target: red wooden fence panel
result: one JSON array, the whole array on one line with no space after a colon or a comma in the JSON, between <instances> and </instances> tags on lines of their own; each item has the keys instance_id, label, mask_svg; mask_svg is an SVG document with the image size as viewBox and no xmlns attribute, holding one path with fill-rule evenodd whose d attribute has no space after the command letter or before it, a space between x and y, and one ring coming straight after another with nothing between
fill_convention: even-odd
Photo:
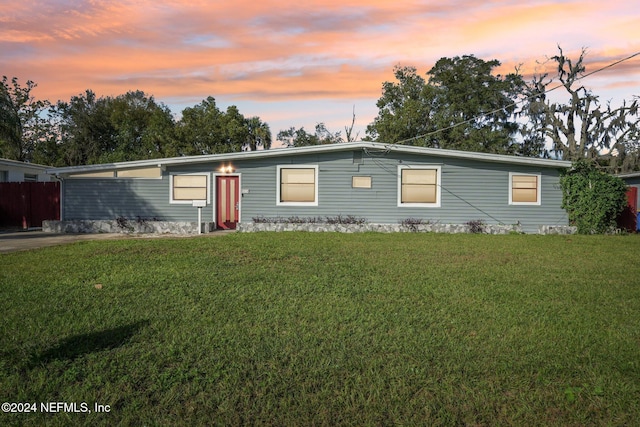
<instances>
[{"instance_id":1,"label":"red wooden fence panel","mask_svg":"<svg viewBox=\"0 0 640 427\"><path fill-rule=\"evenodd\" d=\"M0 226L13 228L17 227L22 228L37 227L41 227L43 220L60 220L60 184L57 182L13 182L11 183L0 183Z\"/></svg>"},{"instance_id":2,"label":"red wooden fence panel","mask_svg":"<svg viewBox=\"0 0 640 427\"><path fill-rule=\"evenodd\" d=\"M627 205L624 210L619 216L617 222L619 228L624 229L630 232L636 231L637 227L637 207L638 187L628 187L627 194Z\"/></svg>"}]
</instances>

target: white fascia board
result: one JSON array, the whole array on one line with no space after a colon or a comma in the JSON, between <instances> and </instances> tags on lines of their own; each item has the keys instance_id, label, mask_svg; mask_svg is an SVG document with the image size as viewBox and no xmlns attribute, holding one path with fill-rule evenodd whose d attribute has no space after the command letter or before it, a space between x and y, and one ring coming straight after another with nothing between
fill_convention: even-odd
<instances>
[{"instance_id":1,"label":"white fascia board","mask_svg":"<svg viewBox=\"0 0 640 427\"><path fill-rule=\"evenodd\" d=\"M45 171L49 166L32 163L18 161L7 159L2 158L0 161L0 165L25 169L26 168L34 169L41 171Z\"/></svg>"},{"instance_id":2,"label":"white fascia board","mask_svg":"<svg viewBox=\"0 0 640 427\"><path fill-rule=\"evenodd\" d=\"M292 156L300 154L312 154L359 149L370 149L383 151L415 154L420 155L428 155L436 157L455 158L513 164L518 164L545 167L567 168L571 167L571 162L558 160L503 155L411 146L363 141L311 146L286 148L277 148L266 150L180 157L156 159L93 165L56 168L46 169L47 173L60 175L70 173L93 172L104 170L158 166L166 166L236 160L245 160L274 157Z\"/></svg>"},{"instance_id":3,"label":"white fascia board","mask_svg":"<svg viewBox=\"0 0 640 427\"><path fill-rule=\"evenodd\" d=\"M567 168L571 167L572 163L567 161L528 157L523 157L495 154L476 152L422 147L404 146L391 144L386 145L390 150L394 151L426 155L430 155L438 157L457 158L483 161L514 164L518 164L547 167L554 167Z\"/></svg>"},{"instance_id":4,"label":"white fascia board","mask_svg":"<svg viewBox=\"0 0 640 427\"><path fill-rule=\"evenodd\" d=\"M640 172L633 172L631 173L627 173L615 175L617 177L622 179L627 178L631 178L640 177Z\"/></svg>"}]
</instances>

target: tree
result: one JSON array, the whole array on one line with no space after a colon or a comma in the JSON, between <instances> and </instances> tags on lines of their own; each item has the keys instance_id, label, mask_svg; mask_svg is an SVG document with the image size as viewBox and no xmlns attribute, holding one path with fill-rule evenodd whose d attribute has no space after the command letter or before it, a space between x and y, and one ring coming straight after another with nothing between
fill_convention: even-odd
<instances>
[{"instance_id":1,"label":"tree","mask_svg":"<svg viewBox=\"0 0 640 427\"><path fill-rule=\"evenodd\" d=\"M219 110L213 97L209 96L198 105L185 108L182 112L182 117L177 126L177 131L181 144L180 154L185 155L210 154L234 152L249 149L254 150L261 146L268 149L271 144L271 135L268 125L264 123L257 117L246 119L239 111L236 106L229 106L225 113Z\"/></svg>"},{"instance_id":2,"label":"tree","mask_svg":"<svg viewBox=\"0 0 640 427\"><path fill-rule=\"evenodd\" d=\"M152 96L147 96L141 91L132 91L114 98L110 97L98 97L90 89L83 94L72 97L70 102L59 102L54 109L59 121L60 143L60 151L65 165L76 165L135 160L164 157L178 154L174 133L175 123L168 107L157 103Z\"/></svg>"},{"instance_id":3,"label":"tree","mask_svg":"<svg viewBox=\"0 0 640 427\"><path fill-rule=\"evenodd\" d=\"M249 130L246 119L239 111L237 107L232 105L228 107L225 113L221 117L221 136L223 144L219 148L218 153L242 151L243 146L249 141Z\"/></svg>"},{"instance_id":4,"label":"tree","mask_svg":"<svg viewBox=\"0 0 640 427\"><path fill-rule=\"evenodd\" d=\"M550 140L554 152L563 159L573 161L598 158L611 149L627 153L638 149L634 146L640 138L640 121L637 98L630 102L624 101L620 107L614 109L608 101L605 106L600 103L599 98L584 86L580 85L580 80L584 77L586 69L584 62L586 52L583 48L576 62L564 55L562 49L558 45L558 54L549 59L556 64L557 78L569 99L564 103L551 101L545 94L554 79L548 78L548 74L536 75L529 86L530 90L534 95L526 109L540 112L542 119L529 128L525 135L543 135Z\"/></svg>"},{"instance_id":5,"label":"tree","mask_svg":"<svg viewBox=\"0 0 640 427\"><path fill-rule=\"evenodd\" d=\"M7 77L3 76L0 86L0 156L19 161L32 161L34 152L39 142L45 140L48 136L49 126L44 114L49 105L48 101L37 100L31 95L31 91L38 85L32 81L27 81L25 87L21 87L16 76L9 82Z\"/></svg>"},{"instance_id":6,"label":"tree","mask_svg":"<svg viewBox=\"0 0 640 427\"><path fill-rule=\"evenodd\" d=\"M110 152L104 153L99 157L101 162L125 161L173 156L178 155L175 140L175 122L169 108L161 103L157 103L153 96L148 96L142 91L137 90L128 92L115 98L107 98L107 110L112 128L115 132L112 139L115 144Z\"/></svg>"},{"instance_id":7,"label":"tree","mask_svg":"<svg viewBox=\"0 0 640 427\"><path fill-rule=\"evenodd\" d=\"M626 204L626 193L627 187L623 180L598 170L594 162L582 159L575 162L571 170L564 172L560 179L560 183L563 194L562 208L566 210L571 224L577 226L578 232L584 234L604 233L609 232L615 228L617 216L623 211Z\"/></svg>"},{"instance_id":8,"label":"tree","mask_svg":"<svg viewBox=\"0 0 640 427\"><path fill-rule=\"evenodd\" d=\"M260 146L264 149L269 149L271 146L271 132L269 126L265 123L261 121L259 117L255 116L246 120L246 125L248 129L248 139L243 148L248 151L256 151Z\"/></svg>"},{"instance_id":9,"label":"tree","mask_svg":"<svg viewBox=\"0 0 640 427\"><path fill-rule=\"evenodd\" d=\"M315 145L331 144L344 142L341 136L341 132L332 133L327 129L325 124L321 122L316 125L314 134L307 133L304 129L304 127L297 129L291 127L287 130L280 131L277 136L277 140L283 142L288 147L297 147Z\"/></svg>"},{"instance_id":10,"label":"tree","mask_svg":"<svg viewBox=\"0 0 640 427\"><path fill-rule=\"evenodd\" d=\"M424 78L418 76L416 68L396 66L393 71L397 82L384 82L382 86L382 95L376 104L379 110L378 116L366 127L367 140L392 143L402 141L411 144L431 146L427 141L412 139L420 136L432 133L435 129L430 121L433 106L434 88L427 86Z\"/></svg>"},{"instance_id":11,"label":"tree","mask_svg":"<svg viewBox=\"0 0 640 427\"><path fill-rule=\"evenodd\" d=\"M428 81L417 75L415 67L396 67L394 71L397 83L389 82L383 83L382 97L377 102L379 113L374 122L367 127L368 139L384 142L401 142L408 144L434 147L498 153L514 153L518 148L514 141L518 126L515 119L516 101L522 96L524 82L518 73L493 76L492 71L501 64L498 60L485 61L470 55L461 57L441 58L428 73Z\"/></svg>"},{"instance_id":12,"label":"tree","mask_svg":"<svg viewBox=\"0 0 640 427\"><path fill-rule=\"evenodd\" d=\"M429 77L428 84L435 88L431 121L437 132L431 138L432 145L436 147L507 154L515 153L520 148L516 145L515 137L519 128L515 116L517 101L522 95L525 86L524 81L517 71L504 76L492 74L494 69L502 64L496 59L485 61L472 55L460 57L440 59L428 73Z\"/></svg>"},{"instance_id":13,"label":"tree","mask_svg":"<svg viewBox=\"0 0 640 427\"><path fill-rule=\"evenodd\" d=\"M73 96L69 102L59 101L55 107L54 114L58 119L61 144L60 153L63 165L70 166L99 163L102 153L109 153L115 149L115 143L114 139L115 131L111 122L106 98L98 98L92 90L86 90L84 94Z\"/></svg>"},{"instance_id":14,"label":"tree","mask_svg":"<svg viewBox=\"0 0 640 427\"><path fill-rule=\"evenodd\" d=\"M354 129L356 115L355 114L355 107L354 105L353 109L351 125L349 126L345 126L345 134L346 140L347 142L351 142L356 141L359 135L358 131L354 136L353 133L353 127Z\"/></svg>"}]
</instances>

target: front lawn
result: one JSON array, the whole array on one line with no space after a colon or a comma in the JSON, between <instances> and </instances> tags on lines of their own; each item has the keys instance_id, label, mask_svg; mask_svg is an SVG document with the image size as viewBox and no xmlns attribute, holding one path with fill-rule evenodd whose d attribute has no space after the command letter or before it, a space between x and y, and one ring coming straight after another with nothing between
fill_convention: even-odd
<instances>
[{"instance_id":1,"label":"front lawn","mask_svg":"<svg viewBox=\"0 0 640 427\"><path fill-rule=\"evenodd\" d=\"M0 256L0 402L36 403L36 413L0 413L0 425L320 425L634 425L640 418L640 236L575 236L402 234L260 233L208 237L95 241ZM58 413L42 414L42 404L64 402ZM95 403L109 409L96 414Z\"/></svg>"}]
</instances>

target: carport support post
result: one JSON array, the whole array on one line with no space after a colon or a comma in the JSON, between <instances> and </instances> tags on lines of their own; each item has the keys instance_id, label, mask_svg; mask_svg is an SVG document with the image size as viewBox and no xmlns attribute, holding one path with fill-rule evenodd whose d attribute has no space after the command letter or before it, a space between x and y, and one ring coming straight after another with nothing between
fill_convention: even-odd
<instances>
[{"instance_id":1,"label":"carport support post","mask_svg":"<svg viewBox=\"0 0 640 427\"><path fill-rule=\"evenodd\" d=\"M193 202L193 206L198 208L198 220L197 224L198 230L198 234L202 234L202 208L206 206L206 200L194 200Z\"/></svg>"}]
</instances>

